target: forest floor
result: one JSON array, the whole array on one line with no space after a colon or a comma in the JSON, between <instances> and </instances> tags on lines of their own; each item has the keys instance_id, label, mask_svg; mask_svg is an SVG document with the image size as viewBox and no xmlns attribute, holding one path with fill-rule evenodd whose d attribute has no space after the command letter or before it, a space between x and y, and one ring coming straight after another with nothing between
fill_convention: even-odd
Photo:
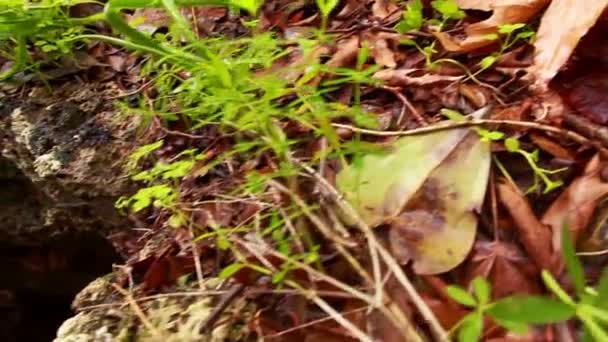
<instances>
[{"instance_id":1,"label":"forest floor","mask_svg":"<svg viewBox=\"0 0 608 342\"><path fill-rule=\"evenodd\" d=\"M228 5L185 7L206 2L110 0L107 4L45 0L38 6L17 1L0 14L0 62L5 80L2 87L18 93L34 84L45 84L49 90L73 79L89 83L113 83L120 93L113 98L125 121L136 115L142 123L138 149L125 158L125 170L140 190L117 200L116 207L131 219L134 228L111 235L126 262L110 278L113 294L106 303L126 303L152 337L161 338L176 332L151 321L141 303L153 295L212 297L211 311L196 321L197 334L233 322L239 340L344 341L549 341L608 340L608 204L607 134L608 112L608 19L605 1L591 1L582 8L569 8L566 1L486 1L449 0L396 2L377 0L230 1Z\"/></svg>"}]
</instances>

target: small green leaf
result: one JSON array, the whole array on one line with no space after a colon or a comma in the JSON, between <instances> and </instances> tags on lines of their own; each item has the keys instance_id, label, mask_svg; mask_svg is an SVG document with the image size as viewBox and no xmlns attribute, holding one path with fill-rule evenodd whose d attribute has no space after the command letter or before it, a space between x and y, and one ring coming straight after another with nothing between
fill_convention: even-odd
<instances>
[{"instance_id":1,"label":"small green leaf","mask_svg":"<svg viewBox=\"0 0 608 342\"><path fill-rule=\"evenodd\" d=\"M572 306L576 304L571 297L562 289L560 285L550 272L546 270L542 270L541 277L546 287L550 290L556 295L559 300Z\"/></svg>"},{"instance_id":2,"label":"small green leaf","mask_svg":"<svg viewBox=\"0 0 608 342\"><path fill-rule=\"evenodd\" d=\"M178 228L185 224L185 220L184 216L181 213L177 212L173 214L172 215L168 220L167 223L170 227L174 228Z\"/></svg>"},{"instance_id":3,"label":"small green leaf","mask_svg":"<svg viewBox=\"0 0 608 342\"><path fill-rule=\"evenodd\" d=\"M479 63L479 65L482 70L488 69L490 67L496 62L496 57L494 56L485 56Z\"/></svg>"},{"instance_id":4,"label":"small green leaf","mask_svg":"<svg viewBox=\"0 0 608 342\"><path fill-rule=\"evenodd\" d=\"M369 57L369 45L368 41L363 41L361 48L359 50L357 57L357 69L359 69L360 70L367 61Z\"/></svg>"},{"instance_id":5,"label":"small green leaf","mask_svg":"<svg viewBox=\"0 0 608 342\"><path fill-rule=\"evenodd\" d=\"M277 284L282 282L286 277L289 270L290 269L286 268L276 273L272 276L272 284Z\"/></svg>"},{"instance_id":6,"label":"small green leaf","mask_svg":"<svg viewBox=\"0 0 608 342\"><path fill-rule=\"evenodd\" d=\"M421 0L412 0L406 7L406 9L403 13L403 19L396 24L395 29L400 33L406 33L412 30L419 30L422 26L424 21L423 14L423 5Z\"/></svg>"},{"instance_id":7,"label":"small green leaf","mask_svg":"<svg viewBox=\"0 0 608 342\"><path fill-rule=\"evenodd\" d=\"M519 141L515 138L506 138L504 142L505 147L507 150L508 151L513 153L516 152L520 151L520 145Z\"/></svg>"},{"instance_id":8,"label":"small green leaf","mask_svg":"<svg viewBox=\"0 0 608 342\"><path fill-rule=\"evenodd\" d=\"M143 157L154 151L162 146L164 141L160 140L150 144L144 145L138 148L128 157L130 163L135 164Z\"/></svg>"},{"instance_id":9,"label":"small green leaf","mask_svg":"<svg viewBox=\"0 0 608 342\"><path fill-rule=\"evenodd\" d=\"M490 33L490 34L483 35L482 38L486 40L497 40L499 38L498 34L494 33Z\"/></svg>"},{"instance_id":10,"label":"small green leaf","mask_svg":"<svg viewBox=\"0 0 608 342\"><path fill-rule=\"evenodd\" d=\"M480 304L485 304L489 302L491 291L490 285L487 280L483 278L478 276L473 280L472 284L475 295Z\"/></svg>"},{"instance_id":11,"label":"small green leaf","mask_svg":"<svg viewBox=\"0 0 608 342\"><path fill-rule=\"evenodd\" d=\"M532 38L536 33L532 31L522 31L524 32L519 32L515 37L516 40L521 39L525 39Z\"/></svg>"},{"instance_id":12,"label":"small green leaf","mask_svg":"<svg viewBox=\"0 0 608 342\"><path fill-rule=\"evenodd\" d=\"M562 230L562 252L564 259L566 268L570 277L572 280L578 296L581 297L585 290L585 282L583 269L580 260L577 258L570 230L568 224L564 223Z\"/></svg>"},{"instance_id":13,"label":"small green leaf","mask_svg":"<svg viewBox=\"0 0 608 342\"><path fill-rule=\"evenodd\" d=\"M537 296L523 297L516 296L504 298L491 305L485 312L499 322L504 321L517 323L536 324L544 324L557 322L567 320L574 316L576 312L575 308L565 303L544 297Z\"/></svg>"},{"instance_id":14,"label":"small green leaf","mask_svg":"<svg viewBox=\"0 0 608 342\"><path fill-rule=\"evenodd\" d=\"M459 9L457 2L454 0L436 0L431 2L432 7L440 13L442 14L442 16L448 19L461 19L466 16L465 12Z\"/></svg>"},{"instance_id":15,"label":"small green leaf","mask_svg":"<svg viewBox=\"0 0 608 342\"><path fill-rule=\"evenodd\" d=\"M457 111L450 109L446 108L442 108L440 112L442 115L453 121L458 122L466 121L466 117L461 113Z\"/></svg>"},{"instance_id":16,"label":"small green leaf","mask_svg":"<svg viewBox=\"0 0 608 342\"><path fill-rule=\"evenodd\" d=\"M399 41L401 45L410 46L416 46L418 45L415 40L411 39L404 39Z\"/></svg>"},{"instance_id":17,"label":"small green leaf","mask_svg":"<svg viewBox=\"0 0 608 342\"><path fill-rule=\"evenodd\" d=\"M230 248L231 244L229 240L224 236L220 234L219 236L218 234L216 241L217 247L221 250L227 250Z\"/></svg>"},{"instance_id":18,"label":"small green leaf","mask_svg":"<svg viewBox=\"0 0 608 342\"><path fill-rule=\"evenodd\" d=\"M464 289L458 286L451 285L446 288L447 293L450 297L456 301L461 304L469 307L473 307L477 306L477 302L471 294L470 294Z\"/></svg>"},{"instance_id":19,"label":"small green leaf","mask_svg":"<svg viewBox=\"0 0 608 342\"><path fill-rule=\"evenodd\" d=\"M517 23L513 24L505 24L498 26L498 32L502 34L509 34L515 31L524 27L526 25L523 23Z\"/></svg>"},{"instance_id":20,"label":"small green leaf","mask_svg":"<svg viewBox=\"0 0 608 342\"><path fill-rule=\"evenodd\" d=\"M528 324L519 322L515 322L502 320L497 320L495 319L497 323L504 327L510 331L515 333L519 335L525 335L528 331Z\"/></svg>"},{"instance_id":21,"label":"small green leaf","mask_svg":"<svg viewBox=\"0 0 608 342\"><path fill-rule=\"evenodd\" d=\"M608 310L608 267L604 269L604 270L599 282L598 281L597 289L598 295L595 300L596 306L603 309Z\"/></svg>"},{"instance_id":22,"label":"small green leaf","mask_svg":"<svg viewBox=\"0 0 608 342\"><path fill-rule=\"evenodd\" d=\"M323 17L328 17L331 12L337 6L339 1L337 0L316 0L316 3Z\"/></svg>"},{"instance_id":23,"label":"small green leaf","mask_svg":"<svg viewBox=\"0 0 608 342\"><path fill-rule=\"evenodd\" d=\"M219 278L224 279L230 278L232 276L245 267L246 267L246 265L241 263L234 263L229 265L222 269L218 276Z\"/></svg>"},{"instance_id":24,"label":"small green leaf","mask_svg":"<svg viewBox=\"0 0 608 342\"><path fill-rule=\"evenodd\" d=\"M483 318L480 312L475 312L468 315L463 319L459 330L458 339L459 342L477 342L481 336L483 328Z\"/></svg>"},{"instance_id":25,"label":"small green leaf","mask_svg":"<svg viewBox=\"0 0 608 342\"><path fill-rule=\"evenodd\" d=\"M483 129L478 129L477 131L483 141L496 141L500 140L504 137L505 133L498 131L490 131Z\"/></svg>"}]
</instances>

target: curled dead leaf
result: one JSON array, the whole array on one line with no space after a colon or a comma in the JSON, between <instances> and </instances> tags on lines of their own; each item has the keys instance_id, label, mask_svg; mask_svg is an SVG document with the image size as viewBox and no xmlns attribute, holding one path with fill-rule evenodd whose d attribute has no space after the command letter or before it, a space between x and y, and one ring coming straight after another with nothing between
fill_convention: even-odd
<instances>
[{"instance_id":1,"label":"curled dead leaf","mask_svg":"<svg viewBox=\"0 0 608 342\"><path fill-rule=\"evenodd\" d=\"M534 44L536 52L533 65L529 69L530 75L535 79L538 86L543 87L552 79L566 62L576 47L579 41L596 22L608 4L608 0L588 0L583 3L575 0L553 0L542 18Z\"/></svg>"},{"instance_id":2,"label":"curled dead leaf","mask_svg":"<svg viewBox=\"0 0 608 342\"><path fill-rule=\"evenodd\" d=\"M543 215L542 222L551 227L553 234L553 242L554 248L561 246L561 240L560 238L562 225L567 223L572 233L574 242L580 233L587 227L600 200L608 194L608 183L603 181L600 176L602 167L599 156L595 155L587 165L583 174L572 182L568 188L555 200L547 211Z\"/></svg>"},{"instance_id":3,"label":"curled dead leaf","mask_svg":"<svg viewBox=\"0 0 608 342\"><path fill-rule=\"evenodd\" d=\"M515 222L519 233L520 240L525 249L539 269L546 269L550 271L554 274L559 274L560 270L558 259L553 246L547 242L552 240L552 233L549 227L540 222L529 205L526 199L518 188L510 182L505 180L498 184L498 188L499 198L510 214Z\"/></svg>"}]
</instances>

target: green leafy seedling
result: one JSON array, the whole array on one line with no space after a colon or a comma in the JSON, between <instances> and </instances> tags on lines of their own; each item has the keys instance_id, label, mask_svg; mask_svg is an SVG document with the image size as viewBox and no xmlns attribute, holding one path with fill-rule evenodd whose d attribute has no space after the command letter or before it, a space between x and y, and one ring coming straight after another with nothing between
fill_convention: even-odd
<instances>
[{"instance_id":1,"label":"green leafy seedling","mask_svg":"<svg viewBox=\"0 0 608 342\"><path fill-rule=\"evenodd\" d=\"M590 288L586 286L582 264L575 254L575 249L570 230L565 223L562 228L562 251L567 271L574 285L575 289L576 300L568 294L560 285L550 272L543 270L541 275L546 287L560 300L562 304L569 306L576 316L583 324L585 331L585 335L582 341L608 341L608 303L606 300L608 297L608 268L605 269L596 289Z\"/></svg>"},{"instance_id":2,"label":"green leafy seedling","mask_svg":"<svg viewBox=\"0 0 608 342\"><path fill-rule=\"evenodd\" d=\"M547 193L563 185L562 180L554 181L549 178L549 175L556 174L565 170L565 168L550 170L539 167L537 163L539 159L538 150L534 150L533 152L529 152L522 149L519 142L516 138L511 137L504 140L504 145L508 152L519 154L524 157L534 172L534 183L526 192L527 194L537 190L539 186L539 178L544 183L545 187L543 193Z\"/></svg>"},{"instance_id":3,"label":"green leafy seedling","mask_svg":"<svg viewBox=\"0 0 608 342\"><path fill-rule=\"evenodd\" d=\"M339 0L316 0L317 7L318 7L321 13L322 19L321 29L324 31L326 30L329 16L334 9L335 9L339 2Z\"/></svg>"},{"instance_id":4,"label":"green leafy seedling","mask_svg":"<svg viewBox=\"0 0 608 342\"><path fill-rule=\"evenodd\" d=\"M396 24L395 29L400 33L406 33L413 30L420 30L424 22L423 11L423 5L421 0L413 0L408 3L404 12L403 13L403 18Z\"/></svg>"},{"instance_id":5,"label":"green leafy seedling","mask_svg":"<svg viewBox=\"0 0 608 342\"><path fill-rule=\"evenodd\" d=\"M472 283L473 294L458 286L447 286L447 293L452 299L466 307L471 308L472 312L465 316L453 329L458 331L458 342L474 342L479 341L483 332L484 320L485 315L491 317L500 325L519 334L524 334L527 330L529 324L546 324L566 320L574 316L574 310L566 304L548 298L537 296L524 297L520 296L507 297L494 302L490 302L491 294L490 284L484 278L476 277Z\"/></svg>"},{"instance_id":6,"label":"green leafy seedling","mask_svg":"<svg viewBox=\"0 0 608 342\"><path fill-rule=\"evenodd\" d=\"M485 38L489 40L495 40L499 41L500 45L499 51L485 57L478 63L479 69L471 77L473 77L488 69L495 64L499 56L503 55L506 51L519 41L530 39L535 35L535 32L529 28L526 24L520 23L515 23L513 24L503 24L498 27L498 33L491 33L486 35Z\"/></svg>"},{"instance_id":7,"label":"green leafy seedling","mask_svg":"<svg viewBox=\"0 0 608 342\"><path fill-rule=\"evenodd\" d=\"M448 19L459 20L465 17L466 13L458 7L458 3L454 0L435 0L431 2L431 6L438 12L441 14L444 19Z\"/></svg>"}]
</instances>

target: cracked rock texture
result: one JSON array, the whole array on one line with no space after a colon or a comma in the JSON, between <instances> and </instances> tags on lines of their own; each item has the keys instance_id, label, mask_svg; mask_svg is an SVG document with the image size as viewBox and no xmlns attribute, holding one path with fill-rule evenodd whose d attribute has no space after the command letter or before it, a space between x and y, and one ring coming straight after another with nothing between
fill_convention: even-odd
<instances>
[{"instance_id":1,"label":"cracked rock texture","mask_svg":"<svg viewBox=\"0 0 608 342\"><path fill-rule=\"evenodd\" d=\"M137 120L118 116L113 97L117 95L117 90L108 84L80 84L73 82L53 88L53 92L49 94L44 88L30 88L28 94L0 94L0 180L4 194L0 200L0 243L8 240L12 244L34 244L65 233L95 230L102 234L125 226L125 219L114 210L114 203L117 197L128 191L129 184L123 172L123 162L134 146L138 124Z\"/></svg>"}]
</instances>

